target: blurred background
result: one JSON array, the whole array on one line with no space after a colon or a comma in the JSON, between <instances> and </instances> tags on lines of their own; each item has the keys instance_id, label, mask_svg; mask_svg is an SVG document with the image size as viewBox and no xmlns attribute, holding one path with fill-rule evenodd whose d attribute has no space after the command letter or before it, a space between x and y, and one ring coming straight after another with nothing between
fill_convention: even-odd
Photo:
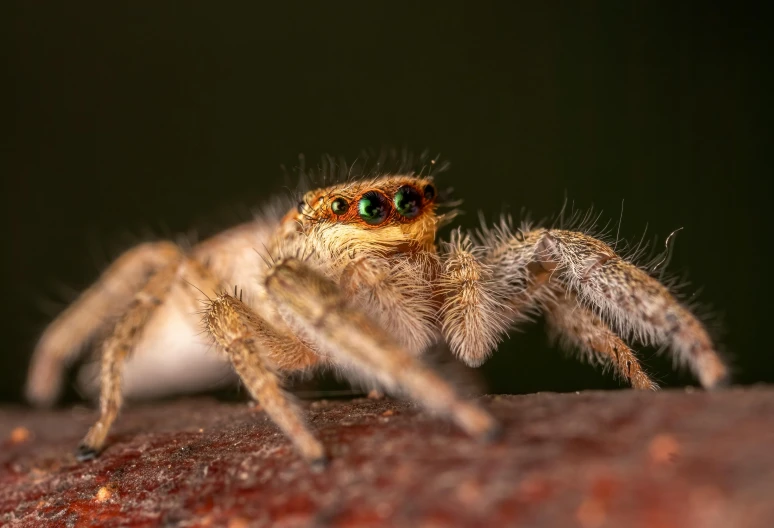
<instances>
[{"instance_id":1,"label":"blurred background","mask_svg":"<svg viewBox=\"0 0 774 528\"><path fill-rule=\"evenodd\" d=\"M439 182L465 201L460 225L474 227L479 209L492 219L504 211L519 216L524 207L535 219L556 215L566 198L577 208L603 210L602 221L617 225L624 202L620 237L656 241L661 248L667 235L679 227L669 270L691 282L684 292L709 307L709 322L732 363L738 383L774 382L774 357L767 335L774 292L766 271L772 224L772 70L769 14L751 6L633 2L435 2L215 3L211 2L37 3L19 1L3 3L6 109L3 115L1 309L0 401L19 401L29 355L42 328L119 253L139 241L191 232L209 234L237 219L236 213L284 190L283 165L292 170L302 152L311 166L325 153L354 159L363 148L399 147L440 154L452 164ZM619 387L617 381L549 346L541 322L514 333L481 370L493 392L567 391ZM694 384L689 374L672 372L669 361L639 346L645 366L666 386Z\"/></svg>"}]
</instances>

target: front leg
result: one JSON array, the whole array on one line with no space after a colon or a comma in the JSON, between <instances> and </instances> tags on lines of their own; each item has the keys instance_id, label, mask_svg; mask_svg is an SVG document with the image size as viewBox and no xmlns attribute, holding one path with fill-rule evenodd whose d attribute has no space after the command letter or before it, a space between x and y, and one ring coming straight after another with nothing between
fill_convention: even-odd
<instances>
[{"instance_id":1,"label":"front leg","mask_svg":"<svg viewBox=\"0 0 774 528\"><path fill-rule=\"evenodd\" d=\"M495 349L508 329L520 323L529 321L538 309L540 302L551 298L551 292L543 287L546 277L533 275L528 266L529 259L520 252L504 248L474 246L469 236L456 229L449 242L443 244L444 250L442 270L438 281L440 292L445 296L440 312L440 318L443 335L453 353L470 367L477 367L484 363Z\"/></svg>"},{"instance_id":2,"label":"front leg","mask_svg":"<svg viewBox=\"0 0 774 528\"><path fill-rule=\"evenodd\" d=\"M351 306L336 284L297 259L285 259L273 267L266 280L267 291L282 316L295 331L337 364L376 381L391 390L401 390L430 409L449 416L471 435L487 439L497 432L498 426L491 416L474 404L460 399L451 387L418 359L402 347L369 318Z\"/></svg>"},{"instance_id":3,"label":"front leg","mask_svg":"<svg viewBox=\"0 0 774 528\"><path fill-rule=\"evenodd\" d=\"M365 253L356 257L344 268L340 282L344 294L356 304L363 307L369 316L411 353L418 356L430 347L437 338L435 321L436 309L432 282L427 277L432 277L438 265L435 255L421 254L413 258L406 258L402 256L392 258L370 253Z\"/></svg>"}]
</instances>

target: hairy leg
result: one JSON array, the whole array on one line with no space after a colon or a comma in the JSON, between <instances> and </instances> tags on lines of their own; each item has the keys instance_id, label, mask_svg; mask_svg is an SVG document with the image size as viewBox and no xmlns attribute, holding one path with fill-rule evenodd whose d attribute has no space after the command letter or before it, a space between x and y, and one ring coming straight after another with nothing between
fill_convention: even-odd
<instances>
[{"instance_id":1,"label":"hairy leg","mask_svg":"<svg viewBox=\"0 0 774 528\"><path fill-rule=\"evenodd\" d=\"M143 328L166 297L174 281L178 278L179 263L171 263L151 277L147 283L133 298L128 309L118 321L112 333L102 344L101 360L100 416L97 422L91 427L78 448L76 455L79 460L87 460L95 457L102 448L108 433L122 405L121 378L121 369L125 360L139 341Z\"/></svg>"},{"instance_id":2,"label":"hairy leg","mask_svg":"<svg viewBox=\"0 0 774 528\"><path fill-rule=\"evenodd\" d=\"M717 353L703 325L660 283L642 270L618 256L607 244L582 233L553 229L515 230L506 220L492 228L484 227L477 235L477 248L462 238L452 239L445 263L445 274L442 279L448 290L459 292L447 300L443 313L447 339L456 346L456 352L471 364L488 355L508 326L497 320L487 324L487 314L504 313L515 322L536 305L548 306L556 291L573 292L580 305L594 316L608 322L622 335L635 337L646 343L666 344L680 363L689 365L704 387L712 388L727 382L728 370ZM584 318L588 313L575 311L573 316Z\"/></svg>"},{"instance_id":3,"label":"hairy leg","mask_svg":"<svg viewBox=\"0 0 774 528\"><path fill-rule=\"evenodd\" d=\"M600 318L587 308L579 304L574 293L558 293L543 309L552 335L568 348L577 348L586 359L593 364L611 365L618 375L637 389L657 390L658 386L653 382L642 368L634 353Z\"/></svg>"},{"instance_id":4,"label":"hairy leg","mask_svg":"<svg viewBox=\"0 0 774 528\"><path fill-rule=\"evenodd\" d=\"M322 465L325 461L325 453L322 445L308 429L299 411L282 388L274 366L266 360L266 350L286 352L279 357L286 363L285 368L305 368L317 361L317 357L297 340L278 334L246 305L238 299L227 294L222 294L211 302L204 316L204 323L209 333L228 357L253 398L258 401L269 416L291 440L305 459L313 465ZM291 359L295 359L295 364L290 363Z\"/></svg>"},{"instance_id":5,"label":"hairy leg","mask_svg":"<svg viewBox=\"0 0 774 528\"><path fill-rule=\"evenodd\" d=\"M577 292L580 302L608 320L624 335L632 335L646 343L667 344L679 362L688 365L695 373L704 387L711 388L727 382L728 370L716 352L709 336L701 323L673 297L666 287L637 267L618 256L608 245L585 234L561 230L537 231L539 239L535 247L535 257L542 267L572 291Z\"/></svg>"},{"instance_id":6,"label":"hairy leg","mask_svg":"<svg viewBox=\"0 0 774 528\"><path fill-rule=\"evenodd\" d=\"M520 269L494 265L485 261L485 247L474 247L469 237L458 230L452 233L451 241L444 244L443 267L439 278L440 292L445 296L440 311L440 318L443 335L453 353L469 366L477 367L484 363L495 349L507 330L517 324L528 320L537 303L541 282L533 280L526 267Z\"/></svg>"},{"instance_id":7,"label":"hairy leg","mask_svg":"<svg viewBox=\"0 0 774 528\"><path fill-rule=\"evenodd\" d=\"M438 262L434 255L422 254L412 259L401 258L393 260L388 257L368 253L359 256L347 265L343 271L341 279L341 286L344 294L355 299L356 304L365 308L372 319L393 336L411 353L418 355L430 347L437 338L435 319L436 308L433 299L434 292L430 280L437 268Z\"/></svg>"},{"instance_id":8,"label":"hairy leg","mask_svg":"<svg viewBox=\"0 0 774 528\"><path fill-rule=\"evenodd\" d=\"M46 406L53 404L60 392L65 369L76 358L84 343L89 339L111 318L121 313L131 301L132 297L146 282L153 273L179 258L181 250L172 242L157 242L139 245L123 254L105 271L97 282L86 291L48 326L36 346L32 359L26 387L27 400L37 405Z\"/></svg>"},{"instance_id":9,"label":"hairy leg","mask_svg":"<svg viewBox=\"0 0 774 528\"><path fill-rule=\"evenodd\" d=\"M692 313L677 301L667 288L642 270L618 256L607 244L582 233L555 229L515 230L505 221L493 229L485 229L478 235L483 248L482 263L492 270L495 283L501 285L496 296L506 302L512 296L529 294L530 285L543 283L551 287L536 289L534 296L558 289L575 293L580 304L609 323L623 336L633 336L645 343L666 344L679 362L688 365L697 376L704 387L711 388L723 384L728 379L728 370L717 353L704 327Z\"/></svg>"},{"instance_id":10,"label":"hairy leg","mask_svg":"<svg viewBox=\"0 0 774 528\"><path fill-rule=\"evenodd\" d=\"M391 390L401 390L430 409L449 416L471 435L486 438L497 432L497 424L487 413L474 404L460 399L451 387L414 356L399 345L369 318L351 306L337 285L297 259L286 259L276 263L266 278L266 288L281 314L292 328L337 364L374 380Z\"/></svg>"}]
</instances>

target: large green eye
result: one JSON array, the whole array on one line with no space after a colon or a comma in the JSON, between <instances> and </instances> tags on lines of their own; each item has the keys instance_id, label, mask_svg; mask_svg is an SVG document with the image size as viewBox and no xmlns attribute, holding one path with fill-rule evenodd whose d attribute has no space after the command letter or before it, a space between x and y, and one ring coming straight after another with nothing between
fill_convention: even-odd
<instances>
[{"instance_id":1,"label":"large green eye","mask_svg":"<svg viewBox=\"0 0 774 528\"><path fill-rule=\"evenodd\" d=\"M413 218L417 216L421 209L422 198L419 192L410 186L404 186L399 188L394 197L394 202L396 210L403 216L407 218Z\"/></svg>"},{"instance_id":2,"label":"large green eye","mask_svg":"<svg viewBox=\"0 0 774 528\"><path fill-rule=\"evenodd\" d=\"M382 194L374 191L369 191L362 196L358 203L358 211L361 218L367 223L371 225L376 225L382 223L387 217L389 213L389 204Z\"/></svg>"}]
</instances>

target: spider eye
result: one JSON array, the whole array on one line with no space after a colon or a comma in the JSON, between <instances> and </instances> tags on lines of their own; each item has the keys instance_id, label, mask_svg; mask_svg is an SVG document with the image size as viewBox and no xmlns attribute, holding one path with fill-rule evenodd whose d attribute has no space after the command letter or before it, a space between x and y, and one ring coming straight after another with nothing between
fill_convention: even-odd
<instances>
[{"instance_id":1,"label":"spider eye","mask_svg":"<svg viewBox=\"0 0 774 528\"><path fill-rule=\"evenodd\" d=\"M431 184L427 184L424 188L424 198L428 201L430 201L434 199L436 195L436 191L435 186Z\"/></svg>"},{"instance_id":2,"label":"spider eye","mask_svg":"<svg viewBox=\"0 0 774 528\"><path fill-rule=\"evenodd\" d=\"M346 213L349 207L349 203L343 198L339 197L334 200L331 204L331 208L332 212L338 216L342 215Z\"/></svg>"},{"instance_id":3,"label":"spider eye","mask_svg":"<svg viewBox=\"0 0 774 528\"><path fill-rule=\"evenodd\" d=\"M361 218L367 223L371 225L377 225L381 223L387 218L389 211L389 204L384 196L377 192L373 191L369 191L360 198L358 205L358 211Z\"/></svg>"},{"instance_id":4,"label":"spider eye","mask_svg":"<svg viewBox=\"0 0 774 528\"><path fill-rule=\"evenodd\" d=\"M407 218L414 218L419 214L421 206L422 198L419 192L412 187L408 186L403 186L398 189L394 198L395 209L403 216Z\"/></svg>"}]
</instances>

